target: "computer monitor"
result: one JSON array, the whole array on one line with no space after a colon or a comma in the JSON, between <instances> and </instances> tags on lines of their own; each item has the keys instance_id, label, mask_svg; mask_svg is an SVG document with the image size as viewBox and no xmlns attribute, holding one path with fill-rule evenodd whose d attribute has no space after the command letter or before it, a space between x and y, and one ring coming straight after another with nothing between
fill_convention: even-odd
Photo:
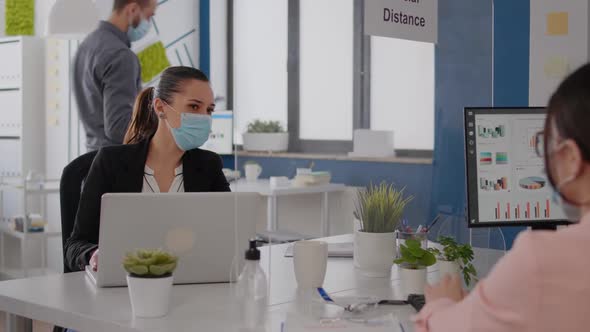
<instances>
[{"instance_id":1,"label":"computer monitor","mask_svg":"<svg viewBox=\"0 0 590 332\"><path fill-rule=\"evenodd\" d=\"M529 226L538 229L553 229L560 224L567 224L564 212L555 202L555 193L551 188L544 170L544 160L537 155L537 133L543 130L547 111L543 108L465 108L465 139L468 207L468 227Z\"/></svg>"}]
</instances>

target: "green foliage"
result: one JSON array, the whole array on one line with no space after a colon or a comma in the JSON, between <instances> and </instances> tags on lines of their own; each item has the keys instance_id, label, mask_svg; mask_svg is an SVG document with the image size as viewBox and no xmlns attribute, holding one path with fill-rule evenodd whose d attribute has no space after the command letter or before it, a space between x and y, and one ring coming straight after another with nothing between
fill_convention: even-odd
<instances>
[{"instance_id":1,"label":"green foliage","mask_svg":"<svg viewBox=\"0 0 590 332\"><path fill-rule=\"evenodd\" d=\"M266 121L256 120L248 124L247 133L284 133L285 131L283 127L279 121Z\"/></svg>"},{"instance_id":2,"label":"green foliage","mask_svg":"<svg viewBox=\"0 0 590 332\"><path fill-rule=\"evenodd\" d=\"M411 239L406 239L404 244L400 245L400 258L396 259L393 263L400 265L405 268L410 269L421 269L430 266L434 265L436 262L436 258L434 254L428 250L422 248L419 240Z\"/></svg>"},{"instance_id":3,"label":"green foliage","mask_svg":"<svg viewBox=\"0 0 590 332\"><path fill-rule=\"evenodd\" d=\"M35 0L6 0L5 5L5 32L7 36L28 35L34 35L35 33L34 29L35 7Z\"/></svg>"},{"instance_id":4,"label":"green foliage","mask_svg":"<svg viewBox=\"0 0 590 332\"><path fill-rule=\"evenodd\" d=\"M138 250L133 253L128 253L124 259L123 264L126 271L132 276L144 278L157 278L170 276L177 266L178 258L170 253L158 249L156 250Z\"/></svg>"},{"instance_id":5,"label":"green foliage","mask_svg":"<svg viewBox=\"0 0 590 332\"><path fill-rule=\"evenodd\" d=\"M403 215L404 210L408 203L413 200L413 196L404 197L404 192L405 188L398 190L392 185L383 182L378 186L371 185L364 191L359 191L357 195L357 201L355 211L355 215L362 223L362 227L361 231L371 233L390 233L395 231Z\"/></svg>"},{"instance_id":6,"label":"green foliage","mask_svg":"<svg viewBox=\"0 0 590 332\"><path fill-rule=\"evenodd\" d=\"M472 263L474 257L474 253L471 245L467 244L459 245L454 238L442 236L437 240L443 247L443 251L433 248L428 249L441 260L454 262L455 260L459 263L466 285L469 286L472 280L477 281L477 272Z\"/></svg>"},{"instance_id":7,"label":"green foliage","mask_svg":"<svg viewBox=\"0 0 590 332\"><path fill-rule=\"evenodd\" d=\"M251 160L249 160L245 162L245 165L259 165L259 163L255 161Z\"/></svg>"},{"instance_id":8,"label":"green foliage","mask_svg":"<svg viewBox=\"0 0 590 332\"><path fill-rule=\"evenodd\" d=\"M141 65L141 73L142 81L145 83L149 82L171 65L168 59L164 45L160 42L156 42L143 50L137 54L139 60Z\"/></svg>"}]
</instances>

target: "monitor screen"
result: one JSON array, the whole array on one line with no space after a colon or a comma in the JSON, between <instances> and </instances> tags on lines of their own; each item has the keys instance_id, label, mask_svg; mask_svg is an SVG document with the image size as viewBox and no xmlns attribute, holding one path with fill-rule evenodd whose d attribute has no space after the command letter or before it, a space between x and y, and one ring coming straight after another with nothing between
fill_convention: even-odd
<instances>
[{"instance_id":1,"label":"monitor screen","mask_svg":"<svg viewBox=\"0 0 590 332\"><path fill-rule=\"evenodd\" d=\"M555 194L548 181L544 169L544 160L537 155L536 134L543 130L547 111L543 108L465 108L465 125L468 197L468 219L470 227L513 226L540 226L544 224L565 224L565 214L555 202Z\"/></svg>"}]
</instances>

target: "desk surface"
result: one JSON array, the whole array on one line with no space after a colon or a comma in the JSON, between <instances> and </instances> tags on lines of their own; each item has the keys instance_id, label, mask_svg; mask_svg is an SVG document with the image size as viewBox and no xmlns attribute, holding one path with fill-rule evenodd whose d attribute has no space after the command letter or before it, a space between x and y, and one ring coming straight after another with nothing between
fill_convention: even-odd
<instances>
[{"instance_id":1,"label":"desk surface","mask_svg":"<svg viewBox=\"0 0 590 332\"><path fill-rule=\"evenodd\" d=\"M5 311L22 316L63 326L86 332L99 331L169 331L218 330L229 331L237 328L236 315L232 315L232 285L226 284L174 286L172 291L171 310L168 316L161 319L136 319L132 315L127 288L98 289L81 273L68 274L0 282L0 311ZM263 248L261 261L270 281L268 331L280 331L280 327L291 304L297 297L296 282L294 277L292 259L283 257L287 244ZM351 259L329 259L325 285L326 290L331 294L354 295L379 295L379 297L401 298L397 277L397 269L394 267L391 279L364 278L355 272ZM326 241L335 243L351 241L351 235L327 238ZM406 319L414 312L409 308L399 308L397 313L401 319ZM432 272L429 278L435 278Z\"/></svg>"}]
</instances>

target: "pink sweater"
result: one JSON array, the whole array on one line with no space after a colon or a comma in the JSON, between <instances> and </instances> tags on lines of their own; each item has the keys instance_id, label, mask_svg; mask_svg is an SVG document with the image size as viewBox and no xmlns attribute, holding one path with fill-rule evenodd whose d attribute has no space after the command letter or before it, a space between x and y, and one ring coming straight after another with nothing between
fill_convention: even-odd
<instances>
[{"instance_id":1,"label":"pink sweater","mask_svg":"<svg viewBox=\"0 0 590 332\"><path fill-rule=\"evenodd\" d=\"M518 237L512 250L499 261L487 278L479 282L475 288L463 301L456 303L449 299L440 299L427 304L414 319L417 332L443 332L484 331L525 332L542 331L551 332L590 331L590 215L586 215L582 222L556 232L525 232Z\"/></svg>"}]
</instances>

